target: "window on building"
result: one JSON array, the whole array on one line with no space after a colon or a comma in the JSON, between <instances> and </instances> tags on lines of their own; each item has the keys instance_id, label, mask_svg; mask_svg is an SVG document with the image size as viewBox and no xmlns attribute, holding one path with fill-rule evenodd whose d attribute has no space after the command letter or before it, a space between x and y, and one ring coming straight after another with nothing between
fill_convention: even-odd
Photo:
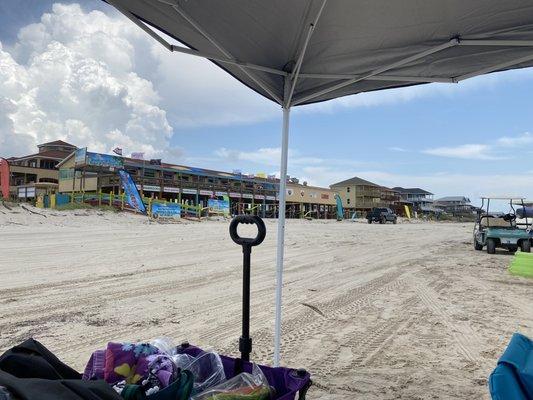
<instances>
[{"instance_id":1,"label":"window on building","mask_svg":"<svg viewBox=\"0 0 533 400\"><path fill-rule=\"evenodd\" d=\"M72 179L73 175L73 169L60 169L59 172L59 180L63 180Z\"/></svg>"},{"instance_id":2,"label":"window on building","mask_svg":"<svg viewBox=\"0 0 533 400\"><path fill-rule=\"evenodd\" d=\"M57 184L58 182L58 180L53 178L41 178L40 177L39 182L44 182L53 183Z\"/></svg>"},{"instance_id":3,"label":"window on building","mask_svg":"<svg viewBox=\"0 0 533 400\"><path fill-rule=\"evenodd\" d=\"M350 193L350 187L347 187L347 193Z\"/></svg>"},{"instance_id":4,"label":"window on building","mask_svg":"<svg viewBox=\"0 0 533 400\"><path fill-rule=\"evenodd\" d=\"M174 175L176 175L172 172L168 172L164 171L163 174L163 178L166 180L173 181L174 179Z\"/></svg>"},{"instance_id":5,"label":"window on building","mask_svg":"<svg viewBox=\"0 0 533 400\"><path fill-rule=\"evenodd\" d=\"M57 165L57 161L51 160L41 160L40 164L40 168L47 169L55 169L56 165Z\"/></svg>"},{"instance_id":6,"label":"window on building","mask_svg":"<svg viewBox=\"0 0 533 400\"><path fill-rule=\"evenodd\" d=\"M347 204L350 204L350 200L351 199L347 198Z\"/></svg>"},{"instance_id":7,"label":"window on building","mask_svg":"<svg viewBox=\"0 0 533 400\"><path fill-rule=\"evenodd\" d=\"M155 172L157 171L150 169L146 169L144 172L144 177L153 178L155 178Z\"/></svg>"}]
</instances>

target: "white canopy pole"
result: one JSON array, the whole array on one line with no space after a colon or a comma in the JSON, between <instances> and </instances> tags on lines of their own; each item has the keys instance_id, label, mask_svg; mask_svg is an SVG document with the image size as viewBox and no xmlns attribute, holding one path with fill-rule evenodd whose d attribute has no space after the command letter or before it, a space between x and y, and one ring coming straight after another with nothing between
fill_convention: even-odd
<instances>
[{"instance_id":1,"label":"white canopy pole","mask_svg":"<svg viewBox=\"0 0 533 400\"><path fill-rule=\"evenodd\" d=\"M280 178L279 195L278 221L277 240L276 280L275 328L274 353L274 367L279 366L280 362L281 334L282 292L283 278L284 243L285 227L286 193L286 184L288 156L289 122L290 110L290 106L283 106L283 113L282 141L281 154Z\"/></svg>"},{"instance_id":2,"label":"white canopy pole","mask_svg":"<svg viewBox=\"0 0 533 400\"><path fill-rule=\"evenodd\" d=\"M274 366L278 367L280 363L281 345L282 302L283 271L284 251L285 222L286 202L286 188L288 156L289 125L291 101L299 75L301 66L312 34L326 4L327 0L323 0L318 12L315 17L314 22L310 24L293 72L290 76L286 76L284 80L284 91L282 141L280 171L279 205L278 214L277 260L276 265L276 296L275 315Z\"/></svg>"}]
</instances>

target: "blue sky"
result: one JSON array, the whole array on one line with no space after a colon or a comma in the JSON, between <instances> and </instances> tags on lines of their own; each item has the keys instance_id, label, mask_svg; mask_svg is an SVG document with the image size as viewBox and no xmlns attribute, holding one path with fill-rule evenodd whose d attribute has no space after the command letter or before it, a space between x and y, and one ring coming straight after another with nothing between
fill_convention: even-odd
<instances>
[{"instance_id":1,"label":"blue sky","mask_svg":"<svg viewBox=\"0 0 533 400\"><path fill-rule=\"evenodd\" d=\"M224 170L240 169L244 171L274 173L278 167L281 113L277 106L259 97L208 62L165 52L130 23L101 1L65 2L71 6L53 6L51 1L25 1L3 0L0 4L0 40L7 84L0 84L0 136L0 156L29 151L38 141L61 137L98 151L108 151L118 144L127 152L144 151L147 155L181 163ZM533 147L532 98L533 70L522 70L475 78L457 85L437 84L359 95L294 109L291 119L289 174L319 185L327 185L356 175L388 186L421 186L438 195L468 195L474 200L482 194L511 194L533 197L533 169L531 161Z\"/></svg>"}]
</instances>

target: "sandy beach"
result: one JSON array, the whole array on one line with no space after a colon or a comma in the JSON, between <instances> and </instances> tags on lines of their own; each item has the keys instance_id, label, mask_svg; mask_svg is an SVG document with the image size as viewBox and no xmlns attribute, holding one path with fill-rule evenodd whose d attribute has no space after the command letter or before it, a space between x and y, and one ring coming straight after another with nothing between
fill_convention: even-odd
<instances>
[{"instance_id":1,"label":"sandy beach","mask_svg":"<svg viewBox=\"0 0 533 400\"><path fill-rule=\"evenodd\" d=\"M314 384L308 399L488 399L487 378L515 330L533 337L533 281L511 276L506 270L512 257L504 251L492 256L474 250L471 241L472 223L401 222L396 225L368 225L364 222L291 220L287 221L286 264L284 288L283 365L306 368L312 373ZM182 222L171 224L151 222L143 216L95 211L61 211L14 208L10 210L0 205L0 348L4 350L31 336L41 341L65 362L82 370L92 351L112 340L147 340L158 337L172 337L177 344L186 340L197 345L236 355L241 323L242 250L230 240L227 221ZM273 334L276 221L267 220L267 239L252 253L252 315L251 330L254 343L253 361L268 363L272 360Z\"/></svg>"}]
</instances>

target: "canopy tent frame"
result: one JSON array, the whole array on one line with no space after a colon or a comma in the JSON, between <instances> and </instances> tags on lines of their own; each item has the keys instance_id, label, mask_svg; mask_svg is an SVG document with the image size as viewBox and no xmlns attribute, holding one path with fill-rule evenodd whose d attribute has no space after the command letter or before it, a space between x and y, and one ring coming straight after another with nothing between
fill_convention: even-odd
<instances>
[{"instance_id":1,"label":"canopy tent frame","mask_svg":"<svg viewBox=\"0 0 533 400\"><path fill-rule=\"evenodd\" d=\"M533 47L533 40L508 40L466 39L459 36L452 37L447 41L362 74L338 74L302 71L302 66L311 37L326 5L327 0L323 0L313 20L308 24L307 14L299 37L303 39L298 52L292 60L288 60L286 66L293 62L293 69L286 70L257 64L237 59L213 37L174 0L156 0L169 6L217 49L222 55L217 55L171 44L138 17L119 5L116 0L105 0L116 8L134 23L171 52L176 52L204 58L218 63L236 66L274 101L281 106L283 114L281 144L279 209L277 233L275 330L274 339L274 366L279 366L281 343L281 315L285 225L286 192L290 117L290 111L292 107L310 102L312 100L319 101L321 96L364 81L382 81L401 82L406 84L429 83L457 83L466 79L514 66L533 60L533 48L532 54L513 59L458 76L411 76L383 75L385 73L413 62L457 46L480 46L493 47L498 46L506 48L519 47ZM299 78L322 80L338 80L294 96L297 83ZM261 72L283 77L283 95L278 95L273 87L254 73ZM348 94L357 94L366 90L361 90Z\"/></svg>"}]
</instances>

